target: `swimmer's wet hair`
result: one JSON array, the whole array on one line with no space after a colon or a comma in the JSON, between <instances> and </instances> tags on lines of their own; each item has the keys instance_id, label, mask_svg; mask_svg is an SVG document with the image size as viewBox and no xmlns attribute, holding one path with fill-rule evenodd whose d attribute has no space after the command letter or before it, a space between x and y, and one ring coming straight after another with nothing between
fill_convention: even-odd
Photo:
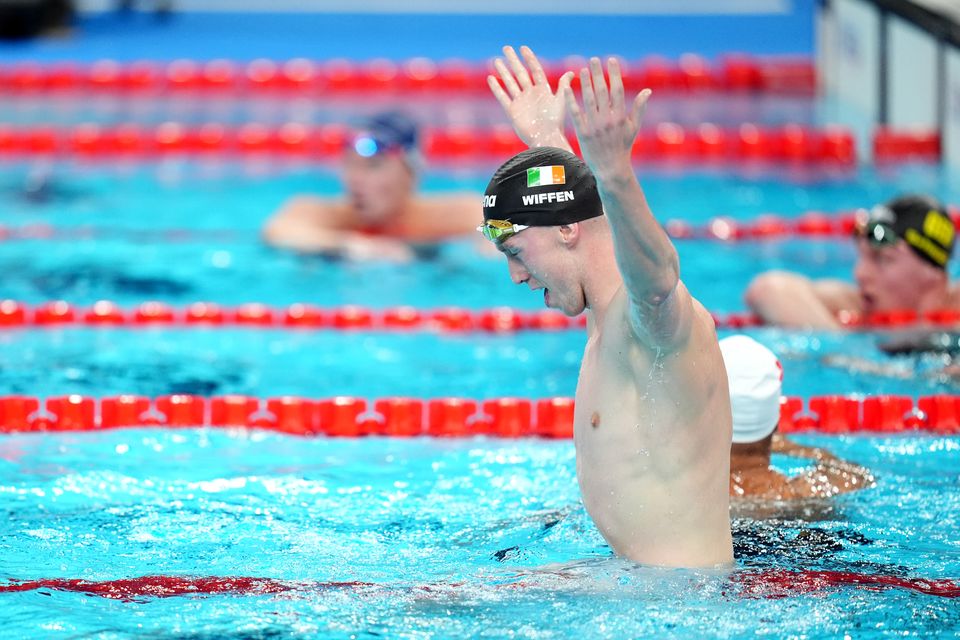
<instances>
[{"instance_id":1,"label":"swimmer's wet hair","mask_svg":"<svg viewBox=\"0 0 960 640\"><path fill-rule=\"evenodd\" d=\"M537 147L519 153L499 167L490 181L484 195L483 205L484 220L504 220L517 224L533 226L553 226L574 223L604 214L595 179L589 168L579 157L565 150L553 147Z\"/></svg>"}]
</instances>

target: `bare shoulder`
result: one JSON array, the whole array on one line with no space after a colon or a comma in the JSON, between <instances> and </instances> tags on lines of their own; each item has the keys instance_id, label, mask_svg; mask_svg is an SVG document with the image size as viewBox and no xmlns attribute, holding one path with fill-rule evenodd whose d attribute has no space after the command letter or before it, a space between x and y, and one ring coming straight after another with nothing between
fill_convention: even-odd
<instances>
[{"instance_id":1,"label":"bare shoulder","mask_svg":"<svg viewBox=\"0 0 960 640\"><path fill-rule=\"evenodd\" d=\"M709 336L709 340L716 342L715 328L712 316L691 294L682 280L678 279L674 288L663 300L654 305L634 300L627 303L628 322L638 339L650 349L662 354L667 353L679 354L686 351L691 342L701 335Z\"/></svg>"},{"instance_id":2,"label":"bare shoulder","mask_svg":"<svg viewBox=\"0 0 960 640\"><path fill-rule=\"evenodd\" d=\"M635 343L637 348L649 354L660 356L670 356L670 360L680 365L698 360L701 366L712 360L722 361L717 341L716 326L713 316L699 301L694 298L680 280L670 300L656 310L643 310L633 303L623 286L618 290L611 302L604 323L604 332L625 343Z\"/></svg>"}]
</instances>

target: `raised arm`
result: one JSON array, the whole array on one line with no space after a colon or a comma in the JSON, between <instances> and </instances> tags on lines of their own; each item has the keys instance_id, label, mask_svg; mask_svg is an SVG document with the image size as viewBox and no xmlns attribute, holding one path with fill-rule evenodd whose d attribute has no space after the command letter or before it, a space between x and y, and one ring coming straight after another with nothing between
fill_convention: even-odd
<instances>
[{"instance_id":1,"label":"raised arm","mask_svg":"<svg viewBox=\"0 0 960 640\"><path fill-rule=\"evenodd\" d=\"M493 75L488 75L488 85L509 118L518 136L530 147L550 146L573 151L563 132L565 111L564 92L569 87L573 77L573 72L564 73L558 81L558 91L554 95L542 66L530 48L525 46L520 47L523 62L512 47L504 46L504 58L495 58L494 66L500 79Z\"/></svg>"},{"instance_id":2,"label":"raised arm","mask_svg":"<svg viewBox=\"0 0 960 640\"><path fill-rule=\"evenodd\" d=\"M579 106L570 87L563 90L584 159L594 174L605 212L612 230L617 263L632 304L632 319L635 329L658 347L667 347L682 341L689 326L691 299L679 279L679 265L677 253L665 232L653 216L631 164L631 152L650 92L647 88L636 97L629 112L625 109L624 91L619 64L614 58L608 59L609 91L600 60L592 57L589 70L584 68L580 74L583 108Z\"/></svg>"}]
</instances>

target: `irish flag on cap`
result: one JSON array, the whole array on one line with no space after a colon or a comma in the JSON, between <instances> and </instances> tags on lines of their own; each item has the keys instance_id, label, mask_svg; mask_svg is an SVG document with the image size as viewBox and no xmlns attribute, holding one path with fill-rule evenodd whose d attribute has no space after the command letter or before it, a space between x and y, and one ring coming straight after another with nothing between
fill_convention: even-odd
<instances>
[{"instance_id":1,"label":"irish flag on cap","mask_svg":"<svg viewBox=\"0 0 960 640\"><path fill-rule=\"evenodd\" d=\"M563 166L544 166L542 167L533 167L527 169L527 188L534 187L565 184L565 172Z\"/></svg>"}]
</instances>

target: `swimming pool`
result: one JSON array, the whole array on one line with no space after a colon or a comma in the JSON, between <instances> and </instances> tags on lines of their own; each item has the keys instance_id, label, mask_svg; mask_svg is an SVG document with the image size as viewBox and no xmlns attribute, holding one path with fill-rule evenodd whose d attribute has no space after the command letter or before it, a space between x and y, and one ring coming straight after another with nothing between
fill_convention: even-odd
<instances>
[{"instance_id":1,"label":"swimming pool","mask_svg":"<svg viewBox=\"0 0 960 640\"><path fill-rule=\"evenodd\" d=\"M264 432L211 429L119 429L81 434L7 434L0 438L0 481L5 621L17 637L292 637L661 636L879 637L959 632L954 580L960 573L956 539L960 439L946 436L797 436L873 469L878 486L825 505L802 504L770 520L743 515L733 521L738 568L732 575L642 568L613 558L580 504L572 446L568 441L476 439L306 438ZM533 311L541 300L508 282L501 259L481 254L472 240L450 242L430 258L407 265L344 263L271 251L258 242L259 223L290 192L335 189L329 168L200 167L173 163L126 168L54 165L48 198L26 199L20 189L34 167L9 165L0 224L26 231L3 246L3 296L35 304L61 298L82 306L105 298L130 307L150 298L178 306L193 302L342 305L488 308L496 303ZM548 397L573 395L583 340L580 330L507 333L209 327L52 327L3 329L0 395L235 394L270 396ZM841 211L882 199L902 188L921 186L955 202L950 181L922 166L888 174L755 177L728 170L642 170L649 197L659 216L701 223L723 214L745 221L772 211L792 219L809 210ZM943 358L886 358L874 347L881 334L811 335L758 328L748 330L782 356L787 395L956 393L955 383L938 375ZM774 241L678 240L684 280L712 311L742 311L741 292L755 271L779 266L832 277L848 274L854 253L843 240L792 238ZM448 172L434 168L425 181L426 189L481 189L486 177L484 167ZM863 357L901 373L856 372L832 362L837 355ZM774 457L781 471L802 470L796 458Z\"/></svg>"},{"instance_id":2,"label":"swimming pool","mask_svg":"<svg viewBox=\"0 0 960 640\"><path fill-rule=\"evenodd\" d=\"M878 487L838 499L828 508L766 521L735 519L735 545L740 567L732 576L643 568L613 558L580 504L572 447L568 442L393 439L305 439L255 432L127 430L85 435L5 435L0 479L7 515L3 525L4 572L21 580L44 581L3 595L6 625L18 637L336 637L617 636L630 635L734 637L758 632L778 637L882 637L956 632L960 621L952 590L930 580L957 575L956 538L958 446L956 438L806 438L875 469ZM797 470L787 458L774 461L782 470ZM77 586L56 578L87 580Z\"/></svg>"},{"instance_id":3,"label":"swimming pool","mask_svg":"<svg viewBox=\"0 0 960 640\"><path fill-rule=\"evenodd\" d=\"M580 504L572 445L564 439L297 437L253 429L130 428L79 433L2 433L0 446L0 608L10 637L183 638L374 637L879 637L960 633L957 594L958 436L797 436L873 469L878 486L825 504L803 503L763 520L754 511L734 514L737 569L720 573L650 569L615 560ZM412 264L356 263L270 251L258 241L262 220L293 192L335 193L332 167L276 157L98 161L92 155L23 162L0 151L0 297L34 305L60 299L84 309L105 298L129 310L151 299L179 308L203 300L229 307L257 301L277 310L300 301L331 309L348 303L378 310L405 304L424 310L453 306L477 312L497 304L533 312L542 299L509 283L501 257L485 255L473 240L454 241ZM0 396L243 395L258 397L544 398L573 395L584 339L580 329L511 332L163 325L0 325ZM693 42L708 57L738 46L810 55L812 2L801 0L764 16L573 17L520 21L492 17L230 16L184 14L174 30L129 15L89 19L83 38L0 51L10 59L74 60L271 55L276 58L451 55L483 60L504 40L524 38L545 56L558 57L598 34L621 55L673 54ZM809 211L838 212L872 204L904 190L930 191L951 204L960 200L955 180L929 167L870 169L643 166L637 167L657 216L701 225L721 215L744 222L772 212L792 221ZM240 98L185 93L70 97L15 92L0 99L0 121L20 127L134 122L148 128L173 119L189 126L337 122L383 107L383 97L281 98L269 92ZM940 356L888 358L877 349L878 331L844 336L750 329L784 361L784 393L796 396L957 393ZM684 281L705 306L719 314L743 311L742 292L755 272L782 267L818 276L847 276L854 258L850 244L839 238L792 237L758 241L678 240ZM838 108L804 95L657 95L647 119L692 127L704 122L820 125ZM470 95L408 102L425 120L439 126L503 124L493 100ZM424 177L425 190L482 190L494 166L488 158L468 164L432 164ZM775 456L781 471L799 472L804 462ZM853 370L851 357L876 366ZM255 39L237 38L253 22Z\"/></svg>"}]
</instances>

